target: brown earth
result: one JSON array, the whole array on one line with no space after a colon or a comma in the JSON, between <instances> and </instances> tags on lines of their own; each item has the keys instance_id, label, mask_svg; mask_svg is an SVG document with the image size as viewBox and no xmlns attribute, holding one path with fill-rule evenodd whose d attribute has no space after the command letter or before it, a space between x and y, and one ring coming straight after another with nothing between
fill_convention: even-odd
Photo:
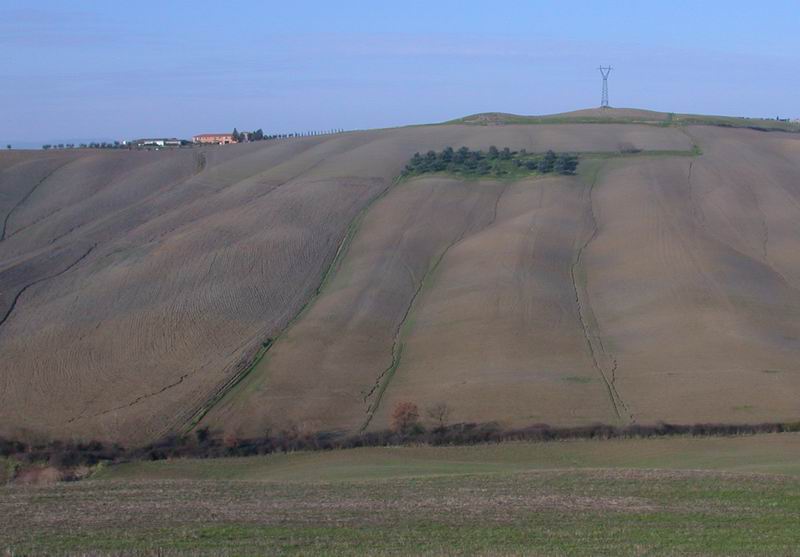
<instances>
[{"instance_id":1,"label":"brown earth","mask_svg":"<svg viewBox=\"0 0 800 557\"><path fill-rule=\"evenodd\" d=\"M155 152L95 151L0 153L0 216L4 223L0 254L0 433L115 438L134 444L184 427L245 365L267 338L278 339L258 366L214 405L203 424L253 435L268 427L353 430L385 426L393 403L409 399L423 407L442 400L452 408L452 420L498 420L511 424L531 423L751 421L797 419L800 382L800 258L795 246L800 230L800 136L704 126L683 128L622 124L453 125L423 126L229 146ZM525 148L531 151L690 151L695 142L703 153L585 159L578 176L532 179L511 183L433 177L392 184L411 153L448 146ZM340 247L340 257L319 296L313 296Z\"/></svg>"}]
</instances>

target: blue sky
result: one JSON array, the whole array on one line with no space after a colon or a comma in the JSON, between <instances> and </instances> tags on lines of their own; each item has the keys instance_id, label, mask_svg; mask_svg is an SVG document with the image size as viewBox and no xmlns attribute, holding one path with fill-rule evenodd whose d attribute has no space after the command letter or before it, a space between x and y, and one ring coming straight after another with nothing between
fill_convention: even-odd
<instances>
[{"instance_id":1,"label":"blue sky","mask_svg":"<svg viewBox=\"0 0 800 557\"><path fill-rule=\"evenodd\" d=\"M0 0L0 141L23 144L71 139L118 138L164 135L183 137L202 132L259 128L279 132L334 128L358 129L440 121L482 111L545 114L599 105L600 91L599 64L612 64L611 105L681 112L800 118L800 5L797 1L615 2L562 1L494 2L407 1L403 2L140 1L134 2Z\"/></svg>"}]
</instances>

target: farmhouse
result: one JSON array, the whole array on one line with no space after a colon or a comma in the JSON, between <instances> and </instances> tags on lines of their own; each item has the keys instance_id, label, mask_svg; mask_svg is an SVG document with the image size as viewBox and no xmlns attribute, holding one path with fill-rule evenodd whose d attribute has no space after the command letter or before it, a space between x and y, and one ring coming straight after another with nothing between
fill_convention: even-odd
<instances>
[{"instance_id":1,"label":"farmhouse","mask_svg":"<svg viewBox=\"0 0 800 557\"><path fill-rule=\"evenodd\" d=\"M144 138L142 139L137 139L126 142L124 144L135 147L179 147L183 144L182 140L175 138Z\"/></svg>"},{"instance_id":2,"label":"farmhouse","mask_svg":"<svg viewBox=\"0 0 800 557\"><path fill-rule=\"evenodd\" d=\"M231 133L207 133L193 136L193 140L195 143L208 144L227 144L236 143L237 141Z\"/></svg>"}]
</instances>

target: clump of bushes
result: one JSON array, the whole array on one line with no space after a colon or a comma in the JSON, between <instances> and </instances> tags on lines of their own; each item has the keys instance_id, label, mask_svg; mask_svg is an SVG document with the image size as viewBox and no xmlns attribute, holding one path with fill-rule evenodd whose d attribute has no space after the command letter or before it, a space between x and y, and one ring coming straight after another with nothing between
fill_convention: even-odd
<instances>
[{"instance_id":1,"label":"clump of bushes","mask_svg":"<svg viewBox=\"0 0 800 557\"><path fill-rule=\"evenodd\" d=\"M556 153L550 150L543 154L528 153L526 150L514 151L507 147L500 149L491 145L487 151L473 150L463 147L455 150L450 146L439 152L431 150L424 154L415 153L404 169L403 176L407 177L436 172L447 172L460 175L471 176L520 177L529 174L545 174L552 173L564 175L575 174L579 161L577 156L569 153Z\"/></svg>"}]
</instances>

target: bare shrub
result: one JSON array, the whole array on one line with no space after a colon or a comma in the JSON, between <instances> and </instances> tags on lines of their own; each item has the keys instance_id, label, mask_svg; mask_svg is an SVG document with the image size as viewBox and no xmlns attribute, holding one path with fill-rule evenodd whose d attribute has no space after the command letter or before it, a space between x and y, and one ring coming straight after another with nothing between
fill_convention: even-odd
<instances>
[{"instance_id":1,"label":"bare shrub","mask_svg":"<svg viewBox=\"0 0 800 557\"><path fill-rule=\"evenodd\" d=\"M441 401L429 406L426 410L426 415L435 423L438 430L444 430L447 424L450 413L450 408L445 402Z\"/></svg>"},{"instance_id":2,"label":"bare shrub","mask_svg":"<svg viewBox=\"0 0 800 557\"><path fill-rule=\"evenodd\" d=\"M14 483L19 484L34 485L49 484L57 482L61 480L63 475L59 469L53 466L37 466L20 469L14 479Z\"/></svg>"}]
</instances>

